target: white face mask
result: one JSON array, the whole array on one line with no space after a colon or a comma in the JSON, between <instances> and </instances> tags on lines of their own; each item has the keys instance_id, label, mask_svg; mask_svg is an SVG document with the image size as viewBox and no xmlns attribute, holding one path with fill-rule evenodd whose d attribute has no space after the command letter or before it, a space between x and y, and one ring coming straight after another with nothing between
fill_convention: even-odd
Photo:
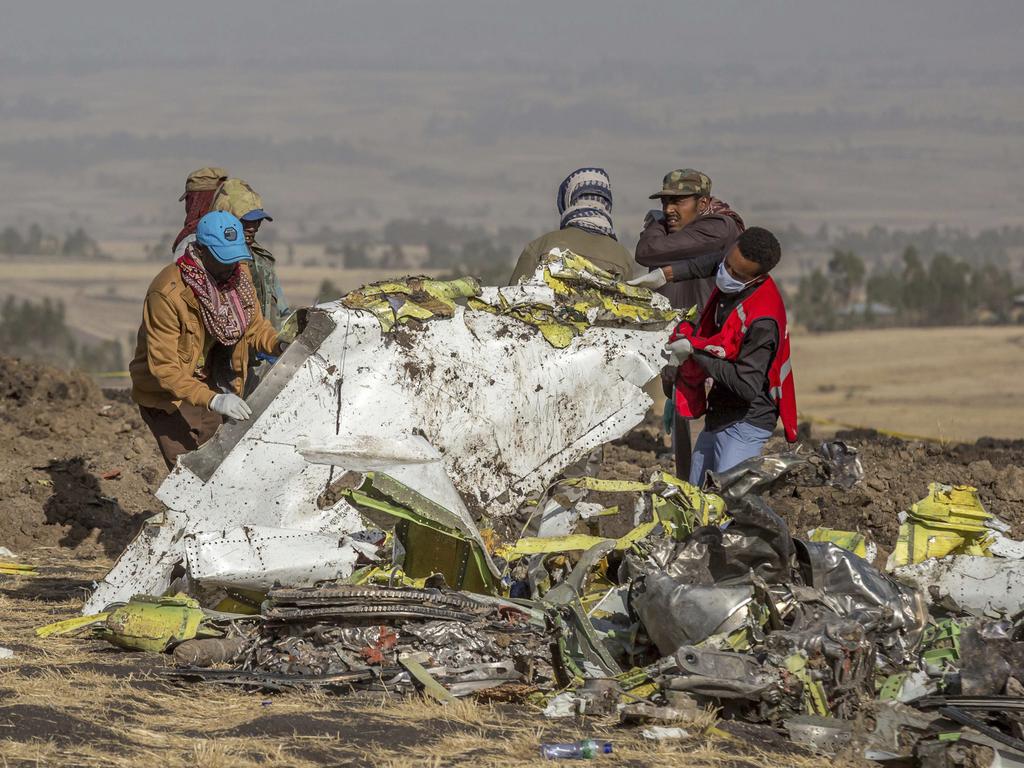
<instances>
[{"instance_id":1,"label":"white face mask","mask_svg":"<svg viewBox=\"0 0 1024 768\"><path fill-rule=\"evenodd\" d=\"M733 294L740 292L746 287L756 281L758 277L746 283L740 281L735 278L726 270L724 261L719 264L716 276L716 286L722 293Z\"/></svg>"}]
</instances>

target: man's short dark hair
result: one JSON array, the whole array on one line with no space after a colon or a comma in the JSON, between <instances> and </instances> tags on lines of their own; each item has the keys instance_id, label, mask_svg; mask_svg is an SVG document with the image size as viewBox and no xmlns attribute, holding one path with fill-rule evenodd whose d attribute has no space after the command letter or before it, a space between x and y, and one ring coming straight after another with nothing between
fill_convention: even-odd
<instances>
[{"instance_id":1,"label":"man's short dark hair","mask_svg":"<svg viewBox=\"0 0 1024 768\"><path fill-rule=\"evenodd\" d=\"M750 227L741 234L736 243L743 257L760 265L760 274L768 273L779 263L781 256L781 248L777 239L769 230L759 227Z\"/></svg>"}]
</instances>

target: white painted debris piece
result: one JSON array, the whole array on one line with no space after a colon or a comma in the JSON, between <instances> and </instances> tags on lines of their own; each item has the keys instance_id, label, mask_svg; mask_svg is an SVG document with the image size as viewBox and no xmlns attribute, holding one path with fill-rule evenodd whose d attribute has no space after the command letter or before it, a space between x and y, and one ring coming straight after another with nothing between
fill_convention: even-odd
<instances>
[{"instance_id":1,"label":"white painted debris piece","mask_svg":"<svg viewBox=\"0 0 1024 768\"><path fill-rule=\"evenodd\" d=\"M690 738L690 734L685 728L656 725L652 725L643 729L641 733L642 737L647 740L657 741L674 740L681 740Z\"/></svg>"},{"instance_id":2,"label":"white painted debris piece","mask_svg":"<svg viewBox=\"0 0 1024 768\"><path fill-rule=\"evenodd\" d=\"M483 514L496 518L513 514L528 494L543 489L568 465L639 423L652 401L641 388L658 374L668 326L589 326L561 350L550 345L535 328L508 316L456 306L453 317L432 319L415 328L400 326L385 334L375 314L333 302L309 310L307 325L247 400L254 414L248 422L225 424L203 448L184 456L156 493L169 511L151 522L129 546L83 607L88 615L139 593L162 594L183 571L195 583L214 573L217 584L266 584L258 572L265 564L276 580L296 586L351 573L355 552L345 536L367 527L355 509L326 490L354 472L380 470L458 516L475 532L472 520ZM527 283L512 288L484 288L483 299L492 304L553 300L540 271ZM662 297L654 296L654 307L668 308ZM297 532L320 534L296 541ZM245 531L261 533L252 543Z\"/></svg>"},{"instance_id":3,"label":"white painted debris piece","mask_svg":"<svg viewBox=\"0 0 1024 768\"><path fill-rule=\"evenodd\" d=\"M1024 560L982 556L952 555L941 558L931 558L918 563L897 568L893 572L894 577L921 590L934 603L942 603L950 600L967 612L980 616L1008 615L1014 616L1024 609Z\"/></svg>"}]
</instances>

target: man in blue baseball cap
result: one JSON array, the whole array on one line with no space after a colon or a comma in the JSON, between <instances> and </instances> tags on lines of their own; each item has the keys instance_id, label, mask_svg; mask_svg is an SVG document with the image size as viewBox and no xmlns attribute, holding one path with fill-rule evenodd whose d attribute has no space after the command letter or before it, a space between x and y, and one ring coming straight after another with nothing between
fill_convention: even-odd
<instances>
[{"instance_id":1,"label":"man in blue baseball cap","mask_svg":"<svg viewBox=\"0 0 1024 768\"><path fill-rule=\"evenodd\" d=\"M162 269L147 290L135 356L130 365L133 399L139 406L142 417L154 435L170 470L180 454L196 449L210 438L224 419L247 420L252 414L243 397L250 348L275 356L284 351L276 330L263 316L249 267L252 260L240 220L226 211L213 211L203 216L197 224L195 241L188 244L178 260Z\"/></svg>"}]
</instances>

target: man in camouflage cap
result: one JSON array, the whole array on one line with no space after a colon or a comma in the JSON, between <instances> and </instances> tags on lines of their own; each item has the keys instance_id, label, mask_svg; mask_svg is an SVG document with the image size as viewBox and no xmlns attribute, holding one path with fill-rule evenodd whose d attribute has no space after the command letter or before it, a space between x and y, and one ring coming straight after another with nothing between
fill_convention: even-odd
<instances>
[{"instance_id":1,"label":"man in camouflage cap","mask_svg":"<svg viewBox=\"0 0 1024 768\"><path fill-rule=\"evenodd\" d=\"M661 190L649 196L649 199L660 199L664 197L687 197L691 196L704 197L711 197L711 180L705 173L692 169L678 169L665 174Z\"/></svg>"},{"instance_id":2,"label":"man in camouflage cap","mask_svg":"<svg viewBox=\"0 0 1024 768\"><path fill-rule=\"evenodd\" d=\"M638 279L637 284L661 290L675 308L688 309L695 305L701 310L711 293L714 283L713 279L682 282L672 282L670 271L671 263L695 258L711 251L723 252L731 246L745 228L741 217L724 202L711 196L712 180L700 171L688 168L675 170L665 175L661 189L649 197L661 200L661 209L648 212L636 250L636 261L652 270L650 275Z\"/></svg>"},{"instance_id":3,"label":"man in camouflage cap","mask_svg":"<svg viewBox=\"0 0 1024 768\"><path fill-rule=\"evenodd\" d=\"M186 244L194 240L196 225L200 218L211 210L212 201L221 185L229 176L227 170L217 167L204 167L191 172L186 179L185 190L178 201L185 201L185 217L183 226L171 247L176 258L183 252Z\"/></svg>"},{"instance_id":4,"label":"man in camouflage cap","mask_svg":"<svg viewBox=\"0 0 1024 768\"><path fill-rule=\"evenodd\" d=\"M263 221L273 221L272 217L264 210L261 196L246 182L237 178L229 178L221 184L212 202L211 210L228 211L240 219L244 232L245 241L253 258L252 271L258 299L265 316L278 331L290 311L276 272L275 259L271 252L254 239Z\"/></svg>"}]
</instances>

